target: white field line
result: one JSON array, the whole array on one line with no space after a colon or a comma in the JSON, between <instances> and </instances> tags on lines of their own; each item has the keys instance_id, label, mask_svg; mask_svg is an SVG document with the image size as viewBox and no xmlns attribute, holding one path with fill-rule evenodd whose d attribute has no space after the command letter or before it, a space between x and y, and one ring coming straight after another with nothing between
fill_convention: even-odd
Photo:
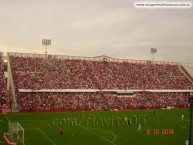
<instances>
[{"instance_id":1,"label":"white field line","mask_svg":"<svg viewBox=\"0 0 193 145\"><path fill-rule=\"evenodd\" d=\"M9 123L10 123L10 121L6 115L4 113L4 116Z\"/></svg>"},{"instance_id":2,"label":"white field line","mask_svg":"<svg viewBox=\"0 0 193 145\"><path fill-rule=\"evenodd\" d=\"M52 139L48 137L41 129L37 128L25 128L28 129L33 129L37 130L42 134L54 145L57 145L51 140Z\"/></svg>"},{"instance_id":3,"label":"white field line","mask_svg":"<svg viewBox=\"0 0 193 145\"><path fill-rule=\"evenodd\" d=\"M108 142L114 145L117 145L111 141L107 139L95 132L79 124L78 126L79 126L84 129L94 134Z\"/></svg>"},{"instance_id":4,"label":"white field line","mask_svg":"<svg viewBox=\"0 0 193 145\"><path fill-rule=\"evenodd\" d=\"M16 120L18 121L22 121L23 122L28 121L26 122L30 121L34 121L32 122L37 121L50 121L48 120Z\"/></svg>"},{"instance_id":5,"label":"white field line","mask_svg":"<svg viewBox=\"0 0 193 145\"><path fill-rule=\"evenodd\" d=\"M53 145L57 145L44 133L44 132L38 128L39 131L50 140L50 143L51 141Z\"/></svg>"},{"instance_id":6,"label":"white field line","mask_svg":"<svg viewBox=\"0 0 193 145\"><path fill-rule=\"evenodd\" d=\"M109 140L100 135L93 131L88 129L88 126L87 128L81 125L81 124L84 119L84 113L82 116L79 124L77 124L78 126L83 128L88 131L91 132L101 138L109 142L114 145L116 144L112 143L116 140L116 136L113 132L106 130L104 131L108 132L114 136L114 139L113 140ZM92 129L96 129L98 128L89 128ZM105 129L97 129L99 130L103 130Z\"/></svg>"},{"instance_id":7,"label":"white field line","mask_svg":"<svg viewBox=\"0 0 193 145\"><path fill-rule=\"evenodd\" d=\"M4 114L4 116L9 123L11 123L7 116ZM25 145L21 139L19 135L19 137L20 141L24 144L22 145Z\"/></svg>"},{"instance_id":8,"label":"white field line","mask_svg":"<svg viewBox=\"0 0 193 145\"><path fill-rule=\"evenodd\" d=\"M117 137L116 136L113 132L103 129L94 128L88 127L87 128L98 130L102 130L106 132L108 132L115 138L110 141L113 142L115 141Z\"/></svg>"}]
</instances>

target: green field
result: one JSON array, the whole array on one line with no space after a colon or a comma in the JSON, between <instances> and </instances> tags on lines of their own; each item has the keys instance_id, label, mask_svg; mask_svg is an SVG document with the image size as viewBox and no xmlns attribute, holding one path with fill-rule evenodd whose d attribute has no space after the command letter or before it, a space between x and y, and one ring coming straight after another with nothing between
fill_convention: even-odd
<instances>
[{"instance_id":1,"label":"green field","mask_svg":"<svg viewBox=\"0 0 193 145\"><path fill-rule=\"evenodd\" d=\"M24 113L0 114L0 127L1 133L7 129L8 122L19 122L25 130L25 145L184 145L186 140L189 136L189 109L176 109L172 110L156 110L154 115L153 110L115 111L116 112L105 111L76 112L56 113ZM141 132L137 131L139 123L143 127ZM64 128L63 135L60 135L59 128L62 127ZM124 121L126 116L130 121L130 126ZM181 116L183 113L185 117L183 121L181 121ZM147 134L147 129L150 129L150 134ZM162 134L162 129L167 134ZM178 120L180 120L180 124L177 125ZM157 130L158 134L155 134ZM2 141L2 134L1 139Z\"/></svg>"}]
</instances>

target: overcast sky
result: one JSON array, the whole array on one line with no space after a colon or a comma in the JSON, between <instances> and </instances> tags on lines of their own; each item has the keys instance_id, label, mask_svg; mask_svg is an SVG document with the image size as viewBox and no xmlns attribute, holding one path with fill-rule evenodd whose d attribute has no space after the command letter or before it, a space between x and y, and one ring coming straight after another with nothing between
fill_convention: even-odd
<instances>
[{"instance_id":1,"label":"overcast sky","mask_svg":"<svg viewBox=\"0 0 193 145\"><path fill-rule=\"evenodd\" d=\"M42 38L47 38L52 40L52 45L48 47L48 53L55 54L90 56L94 56L105 55L118 58L128 58L149 59L153 58L150 52L150 48L157 48L158 51L155 57L160 60L178 61L189 62L193 63L193 8L189 9L136 9L134 6L134 0L0 0L0 51L4 52L43 53L45 52L44 48L41 44ZM193 0L188 0L192 2Z\"/></svg>"}]
</instances>

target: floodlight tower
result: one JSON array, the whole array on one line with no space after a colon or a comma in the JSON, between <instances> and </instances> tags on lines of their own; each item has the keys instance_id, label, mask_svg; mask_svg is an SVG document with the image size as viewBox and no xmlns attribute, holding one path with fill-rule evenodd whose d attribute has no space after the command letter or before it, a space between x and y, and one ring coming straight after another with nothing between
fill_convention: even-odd
<instances>
[{"instance_id":1,"label":"floodlight tower","mask_svg":"<svg viewBox=\"0 0 193 145\"><path fill-rule=\"evenodd\" d=\"M47 57L47 45L51 45L51 40L49 39L42 39L42 45L45 45L45 57Z\"/></svg>"},{"instance_id":2,"label":"floodlight tower","mask_svg":"<svg viewBox=\"0 0 193 145\"><path fill-rule=\"evenodd\" d=\"M157 48L151 48L152 58L153 62L154 60L154 54L158 53L157 52Z\"/></svg>"}]
</instances>

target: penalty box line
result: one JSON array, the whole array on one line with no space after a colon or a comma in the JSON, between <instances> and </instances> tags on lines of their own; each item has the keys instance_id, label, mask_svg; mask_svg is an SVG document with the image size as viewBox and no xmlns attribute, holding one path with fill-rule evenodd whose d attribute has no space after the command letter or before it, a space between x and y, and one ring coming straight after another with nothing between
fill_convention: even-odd
<instances>
[{"instance_id":1,"label":"penalty box line","mask_svg":"<svg viewBox=\"0 0 193 145\"><path fill-rule=\"evenodd\" d=\"M6 115L5 113L4 116L9 123L10 123L10 121Z\"/></svg>"},{"instance_id":2,"label":"penalty box line","mask_svg":"<svg viewBox=\"0 0 193 145\"><path fill-rule=\"evenodd\" d=\"M56 145L51 138L46 135L41 129L37 128L24 128L27 129L32 129L37 130L42 134L54 145Z\"/></svg>"},{"instance_id":3,"label":"penalty box line","mask_svg":"<svg viewBox=\"0 0 193 145\"><path fill-rule=\"evenodd\" d=\"M89 129L99 130L107 132L111 134L114 138L114 139L108 141L114 142L116 140L117 136L112 132L104 129L100 129L96 128L86 127Z\"/></svg>"},{"instance_id":4,"label":"penalty box line","mask_svg":"<svg viewBox=\"0 0 193 145\"><path fill-rule=\"evenodd\" d=\"M106 141L114 145L117 145L111 141L107 139L95 132L79 124L78 126L96 135Z\"/></svg>"}]
</instances>

